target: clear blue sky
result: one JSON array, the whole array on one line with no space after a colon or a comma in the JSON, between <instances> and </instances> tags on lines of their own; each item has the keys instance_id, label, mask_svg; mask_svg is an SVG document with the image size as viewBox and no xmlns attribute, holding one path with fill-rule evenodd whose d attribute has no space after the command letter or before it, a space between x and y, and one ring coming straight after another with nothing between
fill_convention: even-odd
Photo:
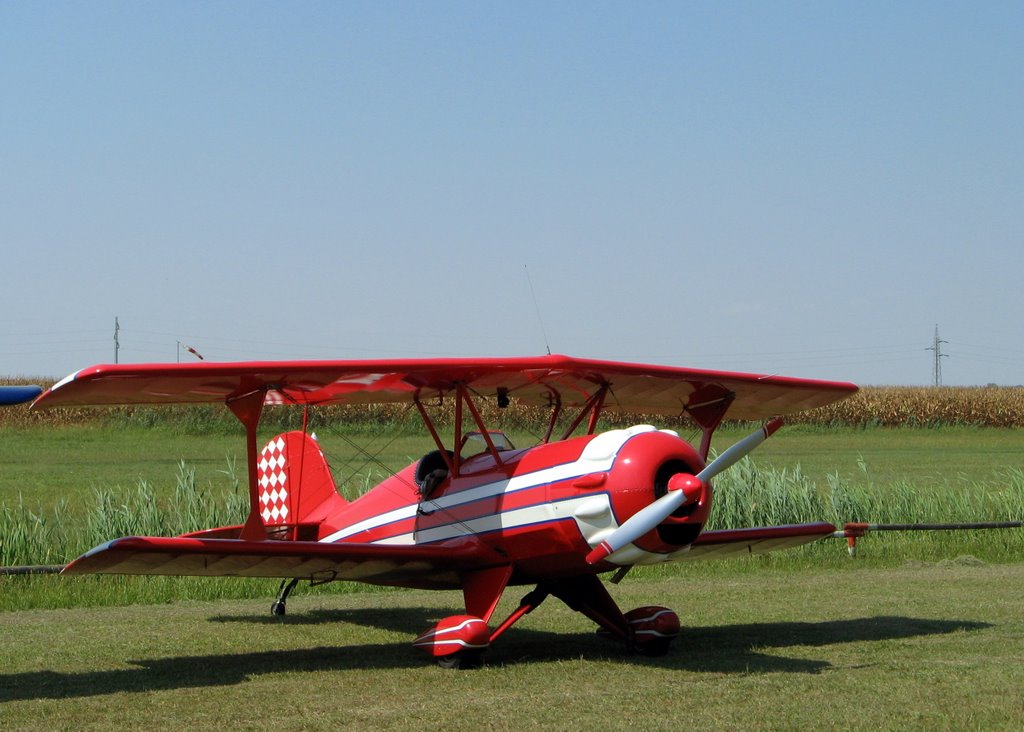
<instances>
[{"instance_id":1,"label":"clear blue sky","mask_svg":"<svg viewBox=\"0 0 1024 732\"><path fill-rule=\"evenodd\" d=\"M864 384L925 384L931 381L933 329L941 329L945 384L1024 383L1024 2L492 3L4 2L0 4L0 240L2 251L0 374L56 377L92 363L113 361L113 318L120 320L120 361L174 361L181 340L212 360L531 355L550 350L578 356L852 380Z\"/></svg>"}]
</instances>

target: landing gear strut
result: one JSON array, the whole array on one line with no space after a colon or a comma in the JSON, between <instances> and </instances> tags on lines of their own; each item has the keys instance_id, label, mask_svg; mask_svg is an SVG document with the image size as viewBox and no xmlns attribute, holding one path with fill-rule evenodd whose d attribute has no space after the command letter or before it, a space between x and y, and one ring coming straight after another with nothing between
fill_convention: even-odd
<instances>
[{"instance_id":1,"label":"landing gear strut","mask_svg":"<svg viewBox=\"0 0 1024 732\"><path fill-rule=\"evenodd\" d=\"M557 597L572 609L588 617L599 626L599 633L622 642L629 651L648 656L664 656L681 628L677 615L669 609L655 606L645 606L623 614L596 575L586 575L541 583L521 600L518 608L492 631L484 619L468 615L448 616L415 639L413 645L433 657L441 667L462 669L479 667L484 653L500 636L525 615L531 612L549 596Z\"/></svg>"},{"instance_id":2,"label":"landing gear strut","mask_svg":"<svg viewBox=\"0 0 1024 732\"><path fill-rule=\"evenodd\" d=\"M290 580L282 580L279 589L278 597L273 603L271 607L271 613L275 616L284 616L286 613L286 605L287 597L300 581L297 577Z\"/></svg>"}]
</instances>

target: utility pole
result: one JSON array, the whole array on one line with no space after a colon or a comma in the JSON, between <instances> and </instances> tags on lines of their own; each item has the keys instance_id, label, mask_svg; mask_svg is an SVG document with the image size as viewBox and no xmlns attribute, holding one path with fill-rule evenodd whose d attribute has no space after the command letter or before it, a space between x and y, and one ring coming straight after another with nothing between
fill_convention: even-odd
<instances>
[{"instance_id":1,"label":"utility pole","mask_svg":"<svg viewBox=\"0 0 1024 732\"><path fill-rule=\"evenodd\" d=\"M117 364L119 355L119 325L117 316L115 316L114 339L114 363Z\"/></svg>"},{"instance_id":2,"label":"utility pole","mask_svg":"<svg viewBox=\"0 0 1024 732\"><path fill-rule=\"evenodd\" d=\"M935 387L942 385L941 362L942 358L949 357L941 352L941 345L949 342L940 339L938 327L936 324L934 335L933 345L924 350L934 351L933 379Z\"/></svg>"}]
</instances>

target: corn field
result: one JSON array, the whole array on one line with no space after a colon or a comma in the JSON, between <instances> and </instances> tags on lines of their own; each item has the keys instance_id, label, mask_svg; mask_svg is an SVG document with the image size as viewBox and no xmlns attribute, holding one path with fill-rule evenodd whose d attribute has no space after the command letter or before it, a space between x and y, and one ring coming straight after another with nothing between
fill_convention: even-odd
<instances>
[{"instance_id":1,"label":"corn field","mask_svg":"<svg viewBox=\"0 0 1024 732\"><path fill-rule=\"evenodd\" d=\"M871 426L925 426L962 425L1015 428L1024 426L1024 387L865 387L848 399L787 418L789 424L838 425L862 427Z\"/></svg>"}]
</instances>

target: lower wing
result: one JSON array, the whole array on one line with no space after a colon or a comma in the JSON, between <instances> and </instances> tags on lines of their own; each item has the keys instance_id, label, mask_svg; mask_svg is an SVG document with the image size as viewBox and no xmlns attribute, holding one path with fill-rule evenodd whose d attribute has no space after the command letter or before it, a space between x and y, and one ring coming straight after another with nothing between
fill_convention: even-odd
<instances>
[{"instance_id":1,"label":"lower wing","mask_svg":"<svg viewBox=\"0 0 1024 732\"><path fill-rule=\"evenodd\" d=\"M831 523L821 522L817 523L770 527L704 531L694 542L689 552L680 556L680 560L694 559L721 558L751 554L760 554L795 547L835 535L836 529Z\"/></svg>"},{"instance_id":2,"label":"lower wing","mask_svg":"<svg viewBox=\"0 0 1024 732\"><path fill-rule=\"evenodd\" d=\"M320 582L344 580L422 588L460 588L459 574L484 565L483 552L477 541L469 540L441 545L422 545L406 546L345 543L337 544L301 541L250 541L231 539L180 537L170 538L143 537L118 538L94 548L65 567L63 574L111 574L296 578Z\"/></svg>"},{"instance_id":3,"label":"lower wing","mask_svg":"<svg viewBox=\"0 0 1024 732\"><path fill-rule=\"evenodd\" d=\"M682 560L690 559L719 558L749 554L758 554L794 547L824 538L846 538L851 556L855 553L857 539L871 532L894 531L947 531L1005 529L1024 528L1024 520L991 522L895 524L847 523L839 530L828 522L772 527L706 531L693 543L690 552L677 557Z\"/></svg>"}]
</instances>

